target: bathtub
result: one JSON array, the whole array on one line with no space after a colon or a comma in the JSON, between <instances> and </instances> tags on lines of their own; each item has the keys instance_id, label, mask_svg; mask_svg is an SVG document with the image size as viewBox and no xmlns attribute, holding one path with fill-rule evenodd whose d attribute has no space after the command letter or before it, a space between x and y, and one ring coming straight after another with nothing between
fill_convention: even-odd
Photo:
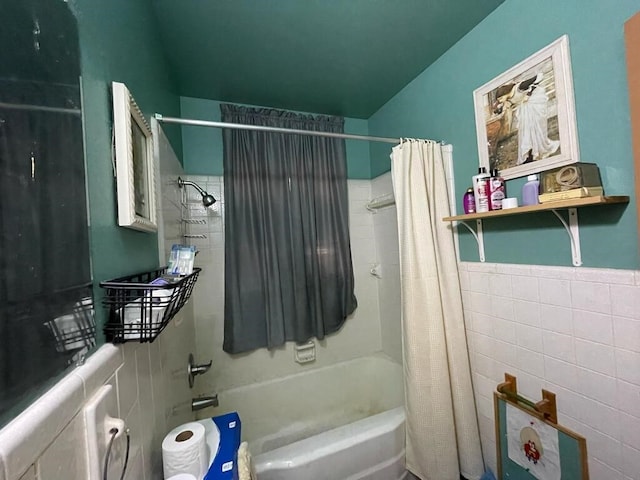
<instances>
[{"instance_id":1,"label":"bathtub","mask_svg":"<svg viewBox=\"0 0 640 480\"><path fill-rule=\"evenodd\" d=\"M254 458L254 464L259 480L298 480L302 479L325 480L403 480L407 474L405 466L405 416L403 406L356 421L352 423L259 455Z\"/></svg>"},{"instance_id":2,"label":"bathtub","mask_svg":"<svg viewBox=\"0 0 640 480\"><path fill-rule=\"evenodd\" d=\"M242 438L247 441L260 480L318 479L345 480L397 480L405 477L404 443L404 423L402 366L383 356L370 356L352 360L230 390L219 394L220 408L237 410L242 421Z\"/></svg>"}]
</instances>

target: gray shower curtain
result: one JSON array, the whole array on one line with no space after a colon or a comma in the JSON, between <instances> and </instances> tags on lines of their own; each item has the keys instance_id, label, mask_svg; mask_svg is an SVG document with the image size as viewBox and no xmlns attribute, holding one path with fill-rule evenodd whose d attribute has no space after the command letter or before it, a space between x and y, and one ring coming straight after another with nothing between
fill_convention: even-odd
<instances>
[{"instance_id":1,"label":"gray shower curtain","mask_svg":"<svg viewBox=\"0 0 640 480\"><path fill-rule=\"evenodd\" d=\"M240 353L263 347L274 348L288 341L304 342L313 337L320 339L340 329L346 318L356 307L349 235L345 145L343 139L242 130L224 129L223 133L224 151L225 227L225 326L223 350L230 353ZM270 109L259 109L223 104L221 108L223 122L334 132L343 132L344 119L337 117L317 117Z\"/></svg>"}]
</instances>

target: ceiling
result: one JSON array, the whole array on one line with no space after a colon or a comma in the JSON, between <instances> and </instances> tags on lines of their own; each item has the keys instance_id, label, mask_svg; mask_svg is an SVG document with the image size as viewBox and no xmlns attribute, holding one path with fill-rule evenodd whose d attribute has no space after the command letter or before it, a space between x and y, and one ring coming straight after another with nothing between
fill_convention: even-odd
<instances>
[{"instance_id":1,"label":"ceiling","mask_svg":"<svg viewBox=\"0 0 640 480\"><path fill-rule=\"evenodd\" d=\"M159 24L164 49L179 86L179 95L359 118L368 118L422 71L432 63L505 0L152 0Z\"/></svg>"}]
</instances>

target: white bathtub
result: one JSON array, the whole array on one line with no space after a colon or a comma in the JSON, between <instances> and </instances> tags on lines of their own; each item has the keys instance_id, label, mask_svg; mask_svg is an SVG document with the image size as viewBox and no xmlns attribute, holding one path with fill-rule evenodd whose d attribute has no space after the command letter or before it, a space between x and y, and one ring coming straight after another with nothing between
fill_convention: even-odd
<instances>
[{"instance_id":1,"label":"white bathtub","mask_svg":"<svg viewBox=\"0 0 640 480\"><path fill-rule=\"evenodd\" d=\"M383 356L370 356L310 370L282 378L233 389L219 394L220 407L225 410L237 410L242 421L242 438L248 442L260 480L314 479L347 480L396 480L404 477L404 424L402 366Z\"/></svg>"},{"instance_id":2,"label":"white bathtub","mask_svg":"<svg viewBox=\"0 0 640 480\"><path fill-rule=\"evenodd\" d=\"M254 464L259 480L299 480L303 479L324 480L400 480L405 478L407 474L405 466L405 416L403 406L393 409L311 437L254 457Z\"/></svg>"}]
</instances>

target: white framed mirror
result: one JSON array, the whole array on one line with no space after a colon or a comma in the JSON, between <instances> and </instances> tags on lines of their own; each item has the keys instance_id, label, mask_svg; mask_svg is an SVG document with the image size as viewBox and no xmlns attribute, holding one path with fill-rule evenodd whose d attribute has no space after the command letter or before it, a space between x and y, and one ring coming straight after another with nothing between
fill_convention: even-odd
<instances>
[{"instance_id":1,"label":"white framed mirror","mask_svg":"<svg viewBox=\"0 0 640 480\"><path fill-rule=\"evenodd\" d=\"M112 82L113 98L115 155L117 197L118 203L118 222L120 226L148 232L157 232L157 227L155 188L155 172L154 168L152 132L141 111L124 83Z\"/></svg>"}]
</instances>

